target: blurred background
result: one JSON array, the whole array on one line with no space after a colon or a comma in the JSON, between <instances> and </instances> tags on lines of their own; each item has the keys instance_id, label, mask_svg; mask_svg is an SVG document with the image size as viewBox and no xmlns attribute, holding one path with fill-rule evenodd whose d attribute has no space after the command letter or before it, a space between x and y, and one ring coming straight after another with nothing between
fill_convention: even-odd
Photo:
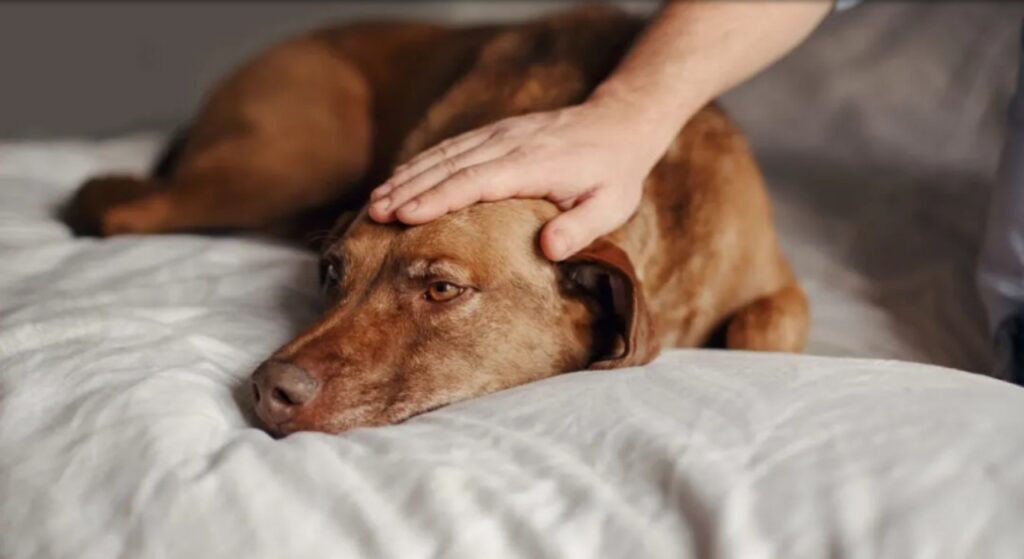
<instances>
[{"instance_id":1,"label":"blurred background","mask_svg":"<svg viewBox=\"0 0 1024 559\"><path fill-rule=\"evenodd\" d=\"M208 86L248 56L285 37L321 25L370 18L413 18L461 23L517 20L577 3L564 1L268 2L261 1L123 2L0 2L0 99L0 138L16 139L79 135L106 136L143 129L166 129L182 122L194 111ZM960 166L965 157L991 165L1013 76L1017 25L1024 10L1019 2L867 2L858 8L832 16L807 43L785 61L727 97L727 102L755 135L785 125L784 144L799 139L798 150L817 145L835 130L835 119L845 119L843 132L857 137L857 146L849 155L860 157L862 148L889 154L894 140L899 151ZM639 14L652 13L658 2L630 0L612 3ZM911 128L920 133L907 143L902 132Z\"/></svg>"},{"instance_id":2,"label":"blurred background","mask_svg":"<svg viewBox=\"0 0 1024 559\"><path fill-rule=\"evenodd\" d=\"M319 1L270 2L264 1L108 2L0 2L0 67L3 71L0 110L0 138L82 134L109 134L179 121L192 112L206 87L252 53L290 35L334 22L371 18L408 18L463 22L519 19L571 4L567 2L465 1L450 2L368 1L323 2ZM636 12L651 12L657 3L638 1L618 2L626 9Z\"/></svg>"}]
</instances>

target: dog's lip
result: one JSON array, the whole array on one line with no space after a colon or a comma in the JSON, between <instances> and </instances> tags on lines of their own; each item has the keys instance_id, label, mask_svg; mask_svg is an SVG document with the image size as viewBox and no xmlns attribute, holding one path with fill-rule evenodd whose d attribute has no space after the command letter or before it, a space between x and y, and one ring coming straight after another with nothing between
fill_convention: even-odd
<instances>
[{"instance_id":1,"label":"dog's lip","mask_svg":"<svg viewBox=\"0 0 1024 559\"><path fill-rule=\"evenodd\" d=\"M291 419L275 422L266 417L262 410L258 406L254 406L254 411L257 418L262 425L257 427L269 432L276 437L281 437L286 436L286 430L295 422Z\"/></svg>"},{"instance_id":2,"label":"dog's lip","mask_svg":"<svg viewBox=\"0 0 1024 559\"><path fill-rule=\"evenodd\" d=\"M453 403L458 400L447 398L440 401L429 403L422 407L410 408L406 406L407 409L394 413L385 414L389 424L399 424L414 418L437 410L441 408L445 407Z\"/></svg>"},{"instance_id":3,"label":"dog's lip","mask_svg":"<svg viewBox=\"0 0 1024 559\"><path fill-rule=\"evenodd\" d=\"M337 421L324 425L322 429L314 429L298 427L296 419L289 419L278 422L267 421L264 417L260 417L267 429L277 438L282 438L291 434L305 431L338 434L354 429L364 427L384 427L395 424L399 424L415 417L429 413L449 405L453 402L447 399L443 401L428 404L422 407L401 406L377 415L368 421L362 421L356 424L344 421L344 416ZM349 408L345 411L345 415L357 414L375 406L364 404Z\"/></svg>"},{"instance_id":4,"label":"dog's lip","mask_svg":"<svg viewBox=\"0 0 1024 559\"><path fill-rule=\"evenodd\" d=\"M273 435L277 437L285 436L285 431L292 422L291 420L287 420L279 422L269 421L258 409L255 413L263 425L263 430L268 431Z\"/></svg>"},{"instance_id":5,"label":"dog's lip","mask_svg":"<svg viewBox=\"0 0 1024 559\"><path fill-rule=\"evenodd\" d=\"M286 430L290 424L295 423L289 419L285 421L270 425L272 431L275 436L279 438L284 437L292 433L293 431L286 431Z\"/></svg>"}]
</instances>

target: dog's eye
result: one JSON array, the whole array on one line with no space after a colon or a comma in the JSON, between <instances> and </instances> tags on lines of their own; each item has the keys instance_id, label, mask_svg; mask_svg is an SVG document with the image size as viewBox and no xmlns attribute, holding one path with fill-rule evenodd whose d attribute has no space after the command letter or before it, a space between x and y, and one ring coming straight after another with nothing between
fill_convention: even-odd
<instances>
[{"instance_id":1,"label":"dog's eye","mask_svg":"<svg viewBox=\"0 0 1024 559\"><path fill-rule=\"evenodd\" d=\"M334 286L340 281L341 273L340 263L332 259L326 259L321 261L320 266L320 278L321 286L325 288Z\"/></svg>"},{"instance_id":2,"label":"dog's eye","mask_svg":"<svg viewBox=\"0 0 1024 559\"><path fill-rule=\"evenodd\" d=\"M431 301L440 303L450 301L462 294L466 289L448 282L438 281L430 284L425 294L426 298Z\"/></svg>"}]
</instances>

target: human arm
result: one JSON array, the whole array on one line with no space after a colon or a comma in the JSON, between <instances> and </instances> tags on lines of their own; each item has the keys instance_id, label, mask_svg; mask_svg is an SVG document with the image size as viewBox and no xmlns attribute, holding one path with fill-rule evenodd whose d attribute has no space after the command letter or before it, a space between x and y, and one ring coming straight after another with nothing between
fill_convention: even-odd
<instances>
[{"instance_id":1,"label":"human arm","mask_svg":"<svg viewBox=\"0 0 1024 559\"><path fill-rule=\"evenodd\" d=\"M776 1L748 2L697 0L670 2L660 11L611 75L581 104L563 109L509 118L464 134L425 151L397 169L392 177L372 193L371 217L381 222L396 219L409 224L423 223L479 201L492 201L515 197L547 198L564 210L546 225L541 235L542 251L552 260L564 259L625 222L639 206L643 181L685 122L710 100L765 68L800 43L833 8L830 0L806 2Z\"/></svg>"}]
</instances>

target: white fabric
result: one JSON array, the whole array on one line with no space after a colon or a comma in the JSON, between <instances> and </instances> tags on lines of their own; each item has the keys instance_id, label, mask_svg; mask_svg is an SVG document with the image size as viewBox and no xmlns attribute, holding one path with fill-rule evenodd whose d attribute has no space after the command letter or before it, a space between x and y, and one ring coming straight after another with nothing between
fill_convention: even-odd
<instances>
[{"instance_id":1,"label":"white fabric","mask_svg":"<svg viewBox=\"0 0 1024 559\"><path fill-rule=\"evenodd\" d=\"M1024 390L989 378L937 367L876 359L899 358L985 371L989 351L971 277L989 162L994 161L1007 74L1015 47L1013 18L967 4L877 3L837 16L820 35L774 72L730 96L727 103L751 134L772 185L779 231L814 306L809 353L870 359L672 350L647 368L567 375L439 410L399 426L331 436L305 433L276 441L252 426L245 380L254 365L317 313L313 256L269 240L184 236L74 240L52 214L79 180L97 170L142 170L159 146L158 134L101 142L0 143L0 558L487 557L960 558L1019 557L1024 546ZM942 52L932 59L922 33Z\"/></svg>"},{"instance_id":2,"label":"white fabric","mask_svg":"<svg viewBox=\"0 0 1024 559\"><path fill-rule=\"evenodd\" d=\"M786 557L1014 557L1024 546L1018 523L1024 500L1024 390L969 373L899 362L673 350L645 369L568 375L443 409L394 428L362 430L338 437L307 433L276 441L250 425L246 379L254 365L316 313L317 293L312 256L266 240L177 236L98 240L72 238L51 214L79 179L97 168L139 170L157 148L158 137L144 136L103 143L1 144L0 159L0 558L210 557ZM887 312L842 281L822 276L813 266L805 270L818 297L840 302L816 322L814 351L900 353L900 341L875 330ZM820 268L836 274L838 264L822 263Z\"/></svg>"}]
</instances>

